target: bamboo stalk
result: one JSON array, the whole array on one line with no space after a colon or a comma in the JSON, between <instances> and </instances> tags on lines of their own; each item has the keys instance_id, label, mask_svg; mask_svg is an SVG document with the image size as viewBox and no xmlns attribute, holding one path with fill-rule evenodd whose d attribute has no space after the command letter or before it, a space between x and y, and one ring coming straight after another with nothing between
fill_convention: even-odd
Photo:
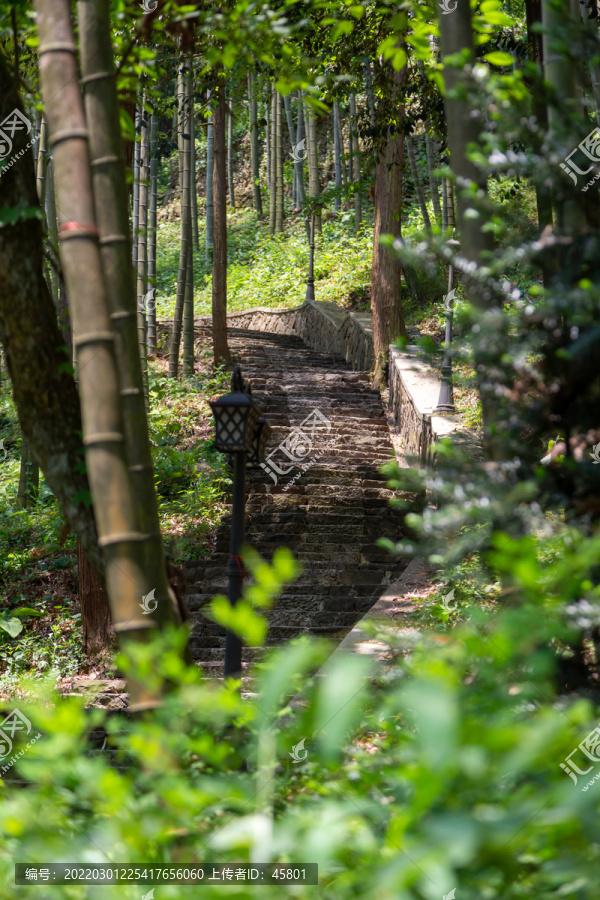
<instances>
[{"instance_id":1,"label":"bamboo stalk","mask_svg":"<svg viewBox=\"0 0 600 900\"><path fill-rule=\"evenodd\" d=\"M189 158L188 151L189 139L186 140L185 124L187 105L187 96L186 77L184 62L182 57L178 78L179 140L179 150L181 179L180 186L180 212L181 230L180 251L177 284L176 300L171 338L168 377L176 378L178 373L179 353L181 342L186 283L188 268L188 246L189 236L188 227L190 223L189 210ZM207 215L208 213L208 177L207 179ZM207 235L208 233L208 217L207 219ZM210 188L212 196L212 181Z\"/></svg>"},{"instance_id":2,"label":"bamboo stalk","mask_svg":"<svg viewBox=\"0 0 600 900\"><path fill-rule=\"evenodd\" d=\"M146 305L147 313L147 345L148 355L155 356L157 351L156 342L156 255L158 166L157 150L158 142L158 123L157 116L152 112L150 123L150 173L148 227L148 283L151 295Z\"/></svg>"},{"instance_id":3,"label":"bamboo stalk","mask_svg":"<svg viewBox=\"0 0 600 900\"><path fill-rule=\"evenodd\" d=\"M258 219L262 221L263 215L262 202L259 175L259 147L257 113L256 86L255 74L252 72L248 74L248 89L250 109L250 138L251 160L251 167L253 182L253 200Z\"/></svg>"},{"instance_id":4,"label":"bamboo stalk","mask_svg":"<svg viewBox=\"0 0 600 900\"><path fill-rule=\"evenodd\" d=\"M233 176L233 122L232 105L233 101L231 95L229 100L228 121L227 157L228 178L229 200L231 208L235 208L235 194Z\"/></svg>"},{"instance_id":5,"label":"bamboo stalk","mask_svg":"<svg viewBox=\"0 0 600 900\"><path fill-rule=\"evenodd\" d=\"M269 196L269 234L273 235L275 231L276 219L276 209L277 187L276 177L277 167L277 152L276 147L277 125L277 92L273 86L271 94L271 145L270 149Z\"/></svg>"},{"instance_id":6,"label":"bamboo stalk","mask_svg":"<svg viewBox=\"0 0 600 900\"><path fill-rule=\"evenodd\" d=\"M360 178L361 177L359 151L357 124L355 94L350 94L350 130L352 179L354 188L355 229L358 234L362 219L361 199L359 190Z\"/></svg>"},{"instance_id":7,"label":"bamboo stalk","mask_svg":"<svg viewBox=\"0 0 600 900\"><path fill-rule=\"evenodd\" d=\"M77 355L85 457L98 533L98 542L105 558L107 587L115 629L125 655L132 643L145 642L157 625L157 616L140 613L140 600L154 588L159 593L160 586L150 584L144 545L156 537L140 530L134 494L128 473L118 371L115 356L115 335L110 320L96 224L86 123L79 87L76 54L68 0L34 0L39 41L39 63L41 92L45 107L50 145L54 157L56 198L59 211L61 256L72 313L74 341ZM127 679L132 711L159 706L161 690L149 687L132 675ZM130 259L127 251L117 277L127 277L130 298L127 316L131 321L134 314ZM84 66L83 81L92 96L108 81L90 79L92 73ZM116 106L96 133L98 137L120 121ZM118 243L128 249L127 217L122 215ZM131 362L140 375L137 391L143 407L140 360L136 351ZM157 608L168 615L168 596L159 594ZM100 154L94 152L96 177L103 171ZM103 195L98 186L98 210L105 213ZM124 177L119 186L123 204L126 197ZM102 114L102 104L97 104L98 114ZM89 0L82 0L84 12ZM109 30L108 49L112 54Z\"/></svg>"},{"instance_id":8,"label":"bamboo stalk","mask_svg":"<svg viewBox=\"0 0 600 900\"><path fill-rule=\"evenodd\" d=\"M134 133L135 135L134 142L133 190L132 211L132 260L134 272L137 272L138 234L139 210L139 179L140 157L140 145L139 141L141 114L140 106L141 98L141 94L138 90L138 100L136 104L134 123Z\"/></svg>"},{"instance_id":9,"label":"bamboo stalk","mask_svg":"<svg viewBox=\"0 0 600 900\"><path fill-rule=\"evenodd\" d=\"M190 58L190 73L191 85L189 107L189 124L188 128L190 135L190 193L191 215L191 226L193 251L200 252L199 239L198 211L197 194L196 171L196 120L194 104L194 81L193 54Z\"/></svg>"},{"instance_id":10,"label":"bamboo stalk","mask_svg":"<svg viewBox=\"0 0 600 900\"><path fill-rule=\"evenodd\" d=\"M306 115L308 144L309 174L309 196L313 199L318 199L320 192L318 161L318 150L317 139L316 118L313 109L307 105ZM321 214L315 211L315 228L317 232L322 232Z\"/></svg>"},{"instance_id":11,"label":"bamboo stalk","mask_svg":"<svg viewBox=\"0 0 600 900\"><path fill-rule=\"evenodd\" d=\"M147 368L147 333L146 308L148 284L147 279L147 235L148 213L148 132L147 117L145 108L146 100L146 93L143 89L141 105L140 133L139 180L138 207L137 304L138 338L146 407L149 407L148 375Z\"/></svg>"},{"instance_id":12,"label":"bamboo stalk","mask_svg":"<svg viewBox=\"0 0 600 900\"><path fill-rule=\"evenodd\" d=\"M435 147L430 135L426 132L425 136L429 183L433 209L436 222L440 227L442 218L439 197L439 193L438 182L434 172L437 167L435 155Z\"/></svg>"},{"instance_id":13,"label":"bamboo stalk","mask_svg":"<svg viewBox=\"0 0 600 900\"><path fill-rule=\"evenodd\" d=\"M211 112L208 116L207 135L207 153L206 176L206 226L205 245L206 261L211 262L213 257L214 225L213 181L214 154L213 118ZM207 98L210 99L211 94L210 89L207 93Z\"/></svg>"},{"instance_id":14,"label":"bamboo stalk","mask_svg":"<svg viewBox=\"0 0 600 900\"><path fill-rule=\"evenodd\" d=\"M427 208L425 195L423 189L418 170L412 139L408 134L405 138L405 143L416 194L424 221L424 225L427 232L431 232L431 224Z\"/></svg>"},{"instance_id":15,"label":"bamboo stalk","mask_svg":"<svg viewBox=\"0 0 600 900\"><path fill-rule=\"evenodd\" d=\"M333 106L334 153L335 177L335 187L339 192L342 186L342 173L341 158L340 135L339 110L339 101L335 99ZM339 212L341 207L341 198L339 193L335 196L334 207L335 212Z\"/></svg>"},{"instance_id":16,"label":"bamboo stalk","mask_svg":"<svg viewBox=\"0 0 600 900\"><path fill-rule=\"evenodd\" d=\"M194 360L193 345L194 333L193 310L193 261L191 188L192 182L191 161L192 157L191 146L192 141L191 116L193 97L191 67L193 62L190 57L187 73L184 80L185 94L186 131L183 135L184 153L183 167L184 173L184 181L183 188L184 204L182 210L182 253L184 245L183 228L186 232L185 239L186 262L183 319L183 375L192 375L194 371Z\"/></svg>"},{"instance_id":17,"label":"bamboo stalk","mask_svg":"<svg viewBox=\"0 0 600 900\"><path fill-rule=\"evenodd\" d=\"M131 270L128 264L130 258L127 199L123 150L119 122L119 107L112 55L112 40L108 6L101 0L79 0L79 30L81 42L81 58L87 116L89 123L95 202L101 245L101 262L104 273L110 319L116 334L115 346L118 382L122 399L125 447L136 527L140 535L139 542L133 546L142 569L142 597L153 594L157 607L150 617L161 625L179 618L176 602L168 583L154 482L154 470L149 440L146 407L144 401L141 363L137 347L135 292Z\"/></svg>"},{"instance_id":18,"label":"bamboo stalk","mask_svg":"<svg viewBox=\"0 0 600 900\"><path fill-rule=\"evenodd\" d=\"M283 156L282 112L282 101L280 93L275 91L276 103L276 209L275 232L279 234L283 232L284 209Z\"/></svg>"}]
</instances>

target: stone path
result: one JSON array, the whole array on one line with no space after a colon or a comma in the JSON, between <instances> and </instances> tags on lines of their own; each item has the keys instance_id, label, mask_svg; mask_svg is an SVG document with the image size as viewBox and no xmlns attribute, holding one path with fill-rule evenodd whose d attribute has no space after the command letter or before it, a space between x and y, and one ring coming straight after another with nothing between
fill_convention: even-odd
<instances>
[{"instance_id":1,"label":"stone path","mask_svg":"<svg viewBox=\"0 0 600 900\"><path fill-rule=\"evenodd\" d=\"M380 394L371 389L366 373L355 373L344 360L308 349L299 338L230 328L229 341L257 403L273 430L267 449L277 470L274 477L264 470L249 472L246 529L246 541L268 560L277 546L289 546L304 569L294 584L288 587L270 612L268 642L278 642L306 632L342 638L401 574L408 561L394 558L375 543L383 536L397 540L403 535L403 514L387 505L391 495L378 468L394 455ZM208 674L221 675L224 651L224 631L204 617L202 609L216 593L226 593L230 519L226 517L218 529L215 553L209 560L188 566L189 592L187 598L193 626L190 644L192 655ZM244 668L252 656L244 647Z\"/></svg>"}]
</instances>

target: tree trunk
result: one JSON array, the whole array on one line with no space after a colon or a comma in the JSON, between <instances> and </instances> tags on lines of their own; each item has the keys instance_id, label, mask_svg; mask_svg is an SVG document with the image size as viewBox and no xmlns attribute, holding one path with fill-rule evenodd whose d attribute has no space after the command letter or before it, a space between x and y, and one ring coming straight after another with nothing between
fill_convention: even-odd
<instances>
[{"instance_id":1,"label":"tree trunk","mask_svg":"<svg viewBox=\"0 0 600 900\"><path fill-rule=\"evenodd\" d=\"M437 225L441 227L441 213L437 180L434 174L437 164L435 158L435 146L427 131L425 137L429 184L433 210Z\"/></svg>"},{"instance_id":2,"label":"tree trunk","mask_svg":"<svg viewBox=\"0 0 600 900\"><path fill-rule=\"evenodd\" d=\"M283 140L282 117L282 101L280 93L275 90L276 104L276 210L275 233L280 234L283 232L284 208L284 195L283 172L284 168L283 157Z\"/></svg>"},{"instance_id":3,"label":"tree trunk","mask_svg":"<svg viewBox=\"0 0 600 900\"><path fill-rule=\"evenodd\" d=\"M335 197L334 206L335 212L339 212L341 208L342 169L341 164L340 130L339 115L339 101L335 100L333 106L333 120L334 144L335 187L338 192Z\"/></svg>"},{"instance_id":4,"label":"tree trunk","mask_svg":"<svg viewBox=\"0 0 600 900\"><path fill-rule=\"evenodd\" d=\"M371 128L374 134L376 128L376 112L374 95L372 78L371 65L370 61L363 62L363 69L365 85L365 89L368 105Z\"/></svg>"},{"instance_id":5,"label":"tree trunk","mask_svg":"<svg viewBox=\"0 0 600 900\"><path fill-rule=\"evenodd\" d=\"M149 399L147 363L147 332L146 309L148 285L147 276L147 236L148 214L148 131L147 116L145 108L146 98L146 93L143 89L142 95L140 127L139 173L138 213L137 294L137 305L138 339L146 405L148 409Z\"/></svg>"},{"instance_id":6,"label":"tree trunk","mask_svg":"<svg viewBox=\"0 0 600 900\"><path fill-rule=\"evenodd\" d=\"M146 304L147 314L147 345L148 355L155 356L157 351L156 344L156 249L157 227L157 203L158 161L157 157L158 133L158 121L154 112L151 117L150 128L150 173L148 227L148 282L150 293Z\"/></svg>"},{"instance_id":7,"label":"tree trunk","mask_svg":"<svg viewBox=\"0 0 600 900\"><path fill-rule=\"evenodd\" d=\"M381 236L390 234L401 238L401 222L404 137L399 130L389 132L385 146L379 157L375 171L373 257L371 293L375 355L374 378L378 386L384 383L387 357L390 343L400 336L406 336L401 297L401 264L380 241ZM400 72L393 71L393 84L391 102L392 107L401 110L400 92L406 73L406 67ZM393 123L392 128L399 127Z\"/></svg>"},{"instance_id":8,"label":"tree trunk","mask_svg":"<svg viewBox=\"0 0 600 900\"><path fill-rule=\"evenodd\" d=\"M405 140L408 157L416 193L423 218L426 231L429 233L431 232L431 225L427 208L425 196L420 178L412 141L411 137L407 135Z\"/></svg>"},{"instance_id":9,"label":"tree trunk","mask_svg":"<svg viewBox=\"0 0 600 900\"><path fill-rule=\"evenodd\" d=\"M271 136L270 159L270 170L268 174L269 182L269 235L273 235L275 231L276 215L277 181L276 183L277 163L276 138L277 136L277 102L278 94L273 86L271 94Z\"/></svg>"},{"instance_id":10,"label":"tree trunk","mask_svg":"<svg viewBox=\"0 0 600 900\"><path fill-rule=\"evenodd\" d=\"M307 104L306 115L308 138L309 174L309 195L311 199L316 200L320 194L320 188L318 162L318 147L317 138L316 117L312 108ZM322 218L319 211L315 211L315 230L321 233L322 229Z\"/></svg>"},{"instance_id":11,"label":"tree trunk","mask_svg":"<svg viewBox=\"0 0 600 900\"><path fill-rule=\"evenodd\" d=\"M119 119L119 104L113 72L112 41L108 6L101 0L83 0L79 5L79 31L81 43L81 62L84 79L86 111L89 130L95 206L101 243L101 261L106 287L106 302L115 333L116 374L122 406L125 451L137 538L131 551L142 571L138 585L143 592L138 601L150 591L155 593L156 609L152 616L160 624L180 620L169 586L159 519L146 410L143 393L142 367L137 348L134 283L128 261L130 257L126 184Z\"/></svg>"},{"instance_id":12,"label":"tree trunk","mask_svg":"<svg viewBox=\"0 0 600 900\"><path fill-rule=\"evenodd\" d=\"M191 225L189 195L189 138L186 129L187 107L187 76L184 60L182 56L178 76L178 107L179 111L178 144L181 176L180 185L180 210L181 234L176 299L171 338L169 362L169 377L176 378L178 374L179 355L186 293L186 285L189 267L188 248L191 237ZM207 208L207 233L208 231L208 206Z\"/></svg>"},{"instance_id":13,"label":"tree trunk","mask_svg":"<svg viewBox=\"0 0 600 900\"><path fill-rule=\"evenodd\" d=\"M259 175L259 142L257 116L256 81L254 73L249 73L248 78L248 86L250 113L250 138L251 160L251 168L253 183L253 200L258 219L262 221L263 215L262 202Z\"/></svg>"},{"instance_id":14,"label":"tree trunk","mask_svg":"<svg viewBox=\"0 0 600 900\"><path fill-rule=\"evenodd\" d=\"M194 369L194 361L193 342L194 338L193 303L193 274L192 229L192 206L191 202L192 184L191 157L192 132L191 125L192 121L191 114L193 100L192 77L191 73L192 63L191 57L185 79L185 93L186 129L183 135L184 155L184 195L185 199L181 214L186 216L184 221L187 234L187 243L185 283L185 294L183 316L183 375L193 375Z\"/></svg>"},{"instance_id":15,"label":"tree trunk","mask_svg":"<svg viewBox=\"0 0 600 900\"><path fill-rule=\"evenodd\" d=\"M37 499L39 488L39 469L28 443L25 437L22 437L21 448L20 471L17 498L16 502L17 508L26 509L35 506Z\"/></svg>"},{"instance_id":16,"label":"tree trunk","mask_svg":"<svg viewBox=\"0 0 600 900\"><path fill-rule=\"evenodd\" d=\"M104 667L107 655L111 650L114 638L108 598L94 569L87 559L80 540L78 538L76 544L78 577L78 593L81 612L83 635L82 649L89 665L93 667Z\"/></svg>"},{"instance_id":17,"label":"tree trunk","mask_svg":"<svg viewBox=\"0 0 600 900\"><path fill-rule=\"evenodd\" d=\"M197 195L196 172L196 125L194 97L194 78L193 55L191 55L189 64L190 68L190 78L191 84L189 106L189 118L188 129L190 136L190 208L191 222L192 244L194 252L199 252L199 236Z\"/></svg>"},{"instance_id":18,"label":"tree trunk","mask_svg":"<svg viewBox=\"0 0 600 900\"><path fill-rule=\"evenodd\" d=\"M307 216L305 211L306 199L304 180L304 161L307 155L306 146L304 107L302 92L299 92L297 110L296 155L297 161L295 164L297 193L298 201L304 213L305 226L308 244L310 244L310 216Z\"/></svg>"},{"instance_id":19,"label":"tree trunk","mask_svg":"<svg viewBox=\"0 0 600 900\"><path fill-rule=\"evenodd\" d=\"M267 85L265 104L265 118L266 122L265 137L266 174L266 178L267 186L270 192L271 166L271 116L270 112L271 106L271 94L270 85Z\"/></svg>"},{"instance_id":20,"label":"tree trunk","mask_svg":"<svg viewBox=\"0 0 600 900\"><path fill-rule=\"evenodd\" d=\"M139 187L140 165L140 134L141 112L140 106L142 97L140 87L135 109L134 130L135 137L134 142L133 186L132 215L132 260L134 272L137 272L138 236L139 210Z\"/></svg>"},{"instance_id":21,"label":"tree trunk","mask_svg":"<svg viewBox=\"0 0 600 900\"><path fill-rule=\"evenodd\" d=\"M228 120L227 153L228 182L230 206L235 209L235 196L233 176L234 169L233 162L233 122L232 105L233 101L230 95L229 105Z\"/></svg>"},{"instance_id":22,"label":"tree trunk","mask_svg":"<svg viewBox=\"0 0 600 900\"><path fill-rule=\"evenodd\" d=\"M543 73L544 67L542 34L533 28L534 23L541 27L541 0L526 0L525 5L529 62L537 64L540 77ZM536 201L538 217L538 227L539 235L553 221L551 189L535 178ZM539 134L546 135L548 128L548 118L545 102L539 91L533 90L531 98L531 111L533 116L537 121ZM534 152L540 153L542 141L535 135L532 142ZM544 285L548 287L548 274L544 272Z\"/></svg>"},{"instance_id":23,"label":"tree trunk","mask_svg":"<svg viewBox=\"0 0 600 900\"><path fill-rule=\"evenodd\" d=\"M47 239L53 259L57 265L59 264L58 239L56 213L54 192L52 160L49 160L46 175L46 193L45 214L47 230ZM52 299L58 314L59 306L59 277L57 269L53 263L49 267L49 283Z\"/></svg>"},{"instance_id":24,"label":"tree trunk","mask_svg":"<svg viewBox=\"0 0 600 900\"><path fill-rule=\"evenodd\" d=\"M356 112L355 95L351 93L350 98L350 141L351 167L354 195L355 225L355 232L358 233L362 220L361 199L359 189L361 176Z\"/></svg>"},{"instance_id":25,"label":"tree trunk","mask_svg":"<svg viewBox=\"0 0 600 900\"><path fill-rule=\"evenodd\" d=\"M208 113L207 138L207 153L206 176L206 224L205 247L205 257L207 262L211 262L213 258L214 213L213 194L214 145L213 130L213 120L212 113ZM207 96L210 101L211 93L212 92L208 91Z\"/></svg>"},{"instance_id":26,"label":"tree trunk","mask_svg":"<svg viewBox=\"0 0 600 900\"><path fill-rule=\"evenodd\" d=\"M159 595L156 612L144 617L140 612L140 599L158 588L150 582L144 545L154 537L141 531L136 501L128 471L119 379L115 356L115 337L110 320L96 224L86 123L79 87L76 54L68 0L35 0L36 24L39 37L40 90L45 107L50 143L54 158L57 207L60 211L61 260L72 310L74 343L77 354L85 456L98 532L98 541L104 553L107 590L121 650L127 657L134 644L145 643L162 618L170 616L170 598ZM133 711L160 706L162 689L138 678L134 667L127 683ZM113 81L113 73L97 72L104 78L92 78L84 67L83 80L91 97ZM127 246L127 234L118 231L118 239ZM119 120L113 108L106 122ZM98 191L99 209L103 206L102 193ZM122 270L132 275L129 264ZM126 196L124 179L120 191ZM141 374L138 354L135 358Z\"/></svg>"},{"instance_id":27,"label":"tree trunk","mask_svg":"<svg viewBox=\"0 0 600 900\"><path fill-rule=\"evenodd\" d=\"M220 80L216 89L217 103L214 114L214 169L215 211L212 307L213 351L215 364L228 361L230 356L227 340L227 219L226 142L226 117L227 107L224 81Z\"/></svg>"}]
</instances>

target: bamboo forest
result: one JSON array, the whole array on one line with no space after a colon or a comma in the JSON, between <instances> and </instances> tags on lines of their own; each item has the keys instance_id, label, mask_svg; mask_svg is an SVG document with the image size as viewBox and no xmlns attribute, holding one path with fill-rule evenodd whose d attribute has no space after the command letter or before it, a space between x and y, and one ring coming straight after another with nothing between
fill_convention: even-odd
<instances>
[{"instance_id":1,"label":"bamboo forest","mask_svg":"<svg viewBox=\"0 0 600 900\"><path fill-rule=\"evenodd\" d=\"M600 38L597 0L0 0L0 900L182 900L199 897L416 900L597 900L600 883Z\"/></svg>"}]
</instances>

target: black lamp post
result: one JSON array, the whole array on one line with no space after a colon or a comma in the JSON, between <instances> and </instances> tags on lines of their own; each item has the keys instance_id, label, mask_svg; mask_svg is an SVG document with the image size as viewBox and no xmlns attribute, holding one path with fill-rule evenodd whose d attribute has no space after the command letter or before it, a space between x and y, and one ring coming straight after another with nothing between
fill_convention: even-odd
<instances>
[{"instance_id":1,"label":"black lamp post","mask_svg":"<svg viewBox=\"0 0 600 900\"><path fill-rule=\"evenodd\" d=\"M444 353L440 391L436 408L432 411L435 413L455 412L452 379L452 359L451 350L453 319L453 293L454 267L450 263L448 274L448 290L445 307L446 319ZM460 242L451 239L446 242L448 246L458 247Z\"/></svg>"},{"instance_id":2,"label":"black lamp post","mask_svg":"<svg viewBox=\"0 0 600 900\"><path fill-rule=\"evenodd\" d=\"M311 217L310 238L309 265L309 271L305 301L315 300L314 285L314 248L315 226L315 217L313 213Z\"/></svg>"},{"instance_id":3,"label":"black lamp post","mask_svg":"<svg viewBox=\"0 0 600 900\"><path fill-rule=\"evenodd\" d=\"M215 445L217 450L233 454L234 467L230 547L228 571L229 581L229 601L233 607L241 597L244 573L241 552L244 540L245 498L245 473L246 463L260 462L264 456L264 450L270 431L268 424L260 416L259 411L250 395L250 387L243 382L240 367L235 366L231 382L231 392L210 403L215 418L216 432ZM238 636L228 630L226 634L224 677L242 675L242 645Z\"/></svg>"}]
</instances>

